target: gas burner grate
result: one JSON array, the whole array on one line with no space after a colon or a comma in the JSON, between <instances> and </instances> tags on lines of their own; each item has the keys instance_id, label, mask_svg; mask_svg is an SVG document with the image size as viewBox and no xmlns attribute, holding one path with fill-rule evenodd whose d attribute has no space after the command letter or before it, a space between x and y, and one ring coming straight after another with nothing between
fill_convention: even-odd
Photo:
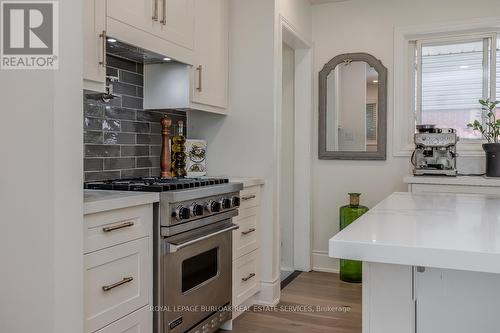
<instances>
[{"instance_id":1,"label":"gas burner grate","mask_svg":"<svg viewBox=\"0 0 500 333\"><path fill-rule=\"evenodd\" d=\"M228 179L222 178L196 178L192 179L184 178L177 178L169 179L157 177L146 177L144 178L120 179L115 180L91 181L84 183L84 188L87 189L113 190L122 191L134 191L155 192L159 192L179 190L194 188L199 187L210 186L228 183Z\"/></svg>"}]
</instances>

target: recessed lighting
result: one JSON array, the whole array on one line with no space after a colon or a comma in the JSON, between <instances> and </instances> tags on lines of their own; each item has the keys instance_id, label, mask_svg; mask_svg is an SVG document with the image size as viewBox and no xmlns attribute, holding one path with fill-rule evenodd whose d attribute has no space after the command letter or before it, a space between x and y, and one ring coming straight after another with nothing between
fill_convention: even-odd
<instances>
[{"instance_id":1,"label":"recessed lighting","mask_svg":"<svg viewBox=\"0 0 500 333\"><path fill-rule=\"evenodd\" d=\"M462 65L458 67L461 69L466 69L470 67L471 66L466 65Z\"/></svg>"},{"instance_id":2,"label":"recessed lighting","mask_svg":"<svg viewBox=\"0 0 500 333\"><path fill-rule=\"evenodd\" d=\"M165 57L164 56L163 61L167 61L167 62L172 60L172 59L168 57Z\"/></svg>"},{"instance_id":3,"label":"recessed lighting","mask_svg":"<svg viewBox=\"0 0 500 333\"><path fill-rule=\"evenodd\" d=\"M117 40L113 38L109 38L108 37L107 42L112 43L118 42L117 41Z\"/></svg>"},{"instance_id":4,"label":"recessed lighting","mask_svg":"<svg viewBox=\"0 0 500 333\"><path fill-rule=\"evenodd\" d=\"M371 82L375 83L378 83L378 80L374 80Z\"/></svg>"}]
</instances>

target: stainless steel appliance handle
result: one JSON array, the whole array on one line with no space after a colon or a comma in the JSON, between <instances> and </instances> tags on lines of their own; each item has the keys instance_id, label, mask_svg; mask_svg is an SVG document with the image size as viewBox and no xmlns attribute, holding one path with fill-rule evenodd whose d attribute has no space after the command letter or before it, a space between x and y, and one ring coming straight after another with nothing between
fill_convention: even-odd
<instances>
[{"instance_id":1,"label":"stainless steel appliance handle","mask_svg":"<svg viewBox=\"0 0 500 333\"><path fill-rule=\"evenodd\" d=\"M152 20L154 21L158 21L158 1L160 0L153 0L154 4L153 7L153 11Z\"/></svg>"},{"instance_id":2,"label":"stainless steel appliance handle","mask_svg":"<svg viewBox=\"0 0 500 333\"><path fill-rule=\"evenodd\" d=\"M249 196L245 196L241 197L241 200L246 201L246 200L250 200L256 198L256 195L247 195Z\"/></svg>"},{"instance_id":3,"label":"stainless steel appliance handle","mask_svg":"<svg viewBox=\"0 0 500 333\"><path fill-rule=\"evenodd\" d=\"M99 36L102 40L102 52L101 54L102 58L100 62L99 60L99 65L100 65L105 68L106 68L107 64L106 53L107 35L106 30L103 30L101 34Z\"/></svg>"},{"instance_id":4,"label":"stainless steel appliance handle","mask_svg":"<svg viewBox=\"0 0 500 333\"><path fill-rule=\"evenodd\" d=\"M245 282L249 280L255 276L257 274L253 273L251 273L247 276L240 279L244 282Z\"/></svg>"},{"instance_id":5,"label":"stainless steel appliance handle","mask_svg":"<svg viewBox=\"0 0 500 333\"><path fill-rule=\"evenodd\" d=\"M102 228L103 232L109 232L120 229L128 227L134 226L134 222L130 221L129 222L125 222L117 225L106 227L104 227Z\"/></svg>"},{"instance_id":6,"label":"stainless steel appliance handle","mask_svg":"<svg viewBox=\"0 0 500 333\"><path fill-rule=\"evenodd\" d=\"M126 277L119 281L110 285L102 286L102 290L105 292L109 291L119 286L130 282L133 281L133 277Z\"/></svg>"},{"instance_id":7,"label":"stainless steel appliance handle","mask_svg":"<svg viewBox=\"0 0 500 333\"><path fill-rule=\"evenodd\" d=\"M251 228L246 231L242 231L241 234L243 235L247 235L251 233L256 231L256 230L255 228Z\"/></svg>"},{"instance_id":8,"label":"stainless steel appliance handle","mask_svg":"<svg viewBox=\"0 0 500 333\"><path fill-rule=\"evenodd\" d=\"M162 9L163 15L163 19L159 22L162 23L164 25L166 25L167 15L167 0L163 0L163 5Z\"/></svg>"},{"instance_id":9,"label":"stainless steel appliance handle","mask_svg":"<svg viewBox=\"0 0 500 333\"><path fill-rule=\"evenodd\" d=\"M187 241L183 243L179 244L166 243L167 253L173 253L185 247L193 244L207 239L220 234L226 232L238 229L240 227L237 225L233 224L228 227L225 228L203 236L198 238Z\"/></svg>"}]
</instances>

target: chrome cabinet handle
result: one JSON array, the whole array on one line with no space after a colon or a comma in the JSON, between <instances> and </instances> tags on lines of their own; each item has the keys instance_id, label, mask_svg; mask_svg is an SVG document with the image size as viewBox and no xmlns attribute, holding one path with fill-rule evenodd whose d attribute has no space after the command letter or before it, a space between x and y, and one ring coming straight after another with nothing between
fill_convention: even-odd
<instances>
[{"instance_id":1,"label":"chrome cabinet handle","mask_svg":"<svg viewBox=\"0 0 500 333\"><path fill-rule=\"evenodd\" d=\"M255 228L251 228L246 231L242 231L241 234L243 235L247 235L251 233L256 231L256 230Z\"/></svg>"},{"instance_id":2,"label":"chrome cabinet handle","mask_svg":"<svg viewBox=\"0 0 500 333\"><path fill-rule=\"evenodd\" d=\"M106 51L106 45L107 37L106 30L103 30L101 34L98 36L101 38L102 42L102 52L101 54L102 58L100 62L99 60L99 65L100 65L105 68L107 66Z\"/></svg>"},{"instance_id":3,"label":"chrome cabinet handle","mask_svg":"<svg viewBox=\"0 0 500 333\"><path fill-rule=\"evenodd\" d=\"M119 286L130 282L133 281L133 277L126 277L121 280L121 281L114 283L110 285L102 286L102 290L105 292L109 291Z\"/></svg>"},{"instance_id":4,"label":"chrome cabinet handle","mask_svg":"<svg viewBox=\"0 0 500 333\"><path fill-rule=\"evenodd\" d=\"M256 274L255 273L251 273L247 276L242 278L241 280L244 282L248 281L249 280L254 277L255 277Z\"/></svg>"},{"instance_id":5,"label":"chrome cabinet handle","mask_svg":"<svg viewBox=\"0 0 500 333\"><path fill-rule=\"evenodd\" d=\"M196 69L198 72L198 87L196 88L200 93L202 90L202 65L199 65Z\"/></svg>"},{"instance_id":6,"label":"chrome cabinet handle","mask_svg":"<svg viewBox=\"0 0 500 333\"><path fill-rule=\"evenodd\" d=\"M250 200L256 198L256 195L249 195L241 197L241 200L246 201L246 200Z\"/></svg>"},{"instance_id":7,"label":"chrome cabinet handle","mask_svg":"<svg viewBox=\"0 0 500 333\"><path fill-rule=\"evenodd\" d=\"M158 21L158 1L160 0L153 0L154 3L153 10L152 20L154 21Z\"/></svg>"},{"instance_id":8,"label":"chrome cabinet handle","mask_svg":"<svg viewBox=\"0 0 500 333\"><path fill-rule=\"evenodd\" d=\"M167 0L163 0L163 6L162 10L163 14L163 19L159 22L162 23L164 25L166 25L166 21L167 11L166 6L167 8Z\"/></svg>"},{"instance_id":9,"label":"chrome cabinet handle","mask_svg":"<svg viewBox=\"0 0 500 333\"><path fill-rule=\"evenodd\" d=\"M131 222L127 222L120 224L116 225L102 228L103 232L109 232L124 228L134 226L134 222L129 221Z\"/></svg>"}]
</instances>

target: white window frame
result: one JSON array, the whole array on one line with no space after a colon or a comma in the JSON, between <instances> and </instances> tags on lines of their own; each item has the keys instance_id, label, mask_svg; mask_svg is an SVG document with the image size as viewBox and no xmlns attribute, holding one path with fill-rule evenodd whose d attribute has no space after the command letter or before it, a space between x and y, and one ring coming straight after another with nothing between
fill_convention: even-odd
<instances>
[{"instance_id":1,"label":"white window frame","mask_svg":"<svg viewBox=\"0 0 500 333\"><path fill-rule=\"evenodd\" d=\"M426 43L431 40L441 40L451 41L454 37L458 40L469 39L479 36L491 36L500 32L500 16L491 18L486 18L435 24L405 27L396 27L394 33L394 59L393 86L394 90L393 119L393 156L410 156L414 148L413 137L415 130L415 104L415 91L416 85L414 72L415 68L415 41L422 41ZM458 146L459 156L485 156L481 146L482 140L461 140ZM496 70L496 59L492 55L490 71ZM496 45L496 38L492 38L492 50ZM495 82L490 87L494 97ZM494 78L495 73L490 73Z\"/></svg>"}]
</instances>

